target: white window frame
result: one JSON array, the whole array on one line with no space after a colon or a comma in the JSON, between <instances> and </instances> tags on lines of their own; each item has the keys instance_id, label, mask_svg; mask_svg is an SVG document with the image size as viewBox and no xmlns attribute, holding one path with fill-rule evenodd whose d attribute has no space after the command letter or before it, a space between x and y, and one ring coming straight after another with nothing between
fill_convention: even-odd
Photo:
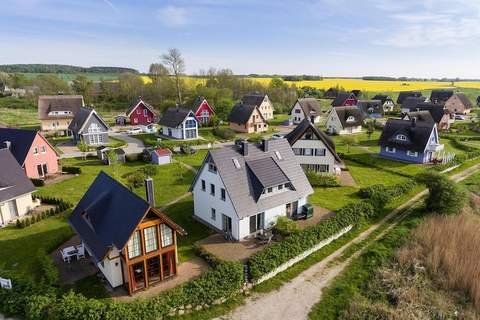
<instances>
[{"instance_id":1,"label":"white window frame","mask_svg":"<svg viewBox=\"0 0 480 320\"><path fill-rule=\"evenodd\" d=\"M385 149L386 152L389 153L396 153L396 148L390 147L387 146Z\"/></svg>"},{"instance_id":2,"label":"white window frame","mask_svg":"<svg viewBox=\"0 0 480 320\"><path fill-rule=\"evenodd\" d=\"M407 150L407 156L414 157L418 157L418 152L414 152L409 150Z\"/></svg>"},{"instance_id":3,"label":"white window frame","mask_svg":"<svg viewBox=\"0 0 480 320\"><path fill-rule=\"evenodd\" d=\"M34 147L33 151L33 155L35 155L35 156L39 154L38 147Z\"/></svg>"},{"instance_id":4,"label":"white window frame","mask_svg":"<svg viewBox=\"0 0 480 320\"><path fill-rule=\"evenodd\" d=\"M396 139L402 141L407 141L407 137L405 135L401 134L397 134Z\"/></svg>"},{"instance_id":5,"label":"white window frame","mask_svg":"<svg viewBox=\"0 0 480 320\"><path fill-rule=\"evenodd\" d=\"M212 208L211 209L211 220L216 221L216 209Z\"/></svg>"},{"instance_id":6,"label":"white window frame","mask_svg":"<svg viewBox=\"0 0 480 320\"><path fill-rule=\"evenodd\" d=\"M173 229L171 228L165 224L160 224L161 242L161 244L162 248L167 247L171 245L173 245Z\"/></svg>"},{"instance_id":7,"label":"white window frame","mask_svg":"<svg viewBox=\"0 0 480 320\"><path fill-rule=\"evenodd\" d=\"M157 231L157 227L156 225L149 227L143 229L144 237L145 252L148 253L159 250L158 249Z\"/></svg>"}]
</instances>

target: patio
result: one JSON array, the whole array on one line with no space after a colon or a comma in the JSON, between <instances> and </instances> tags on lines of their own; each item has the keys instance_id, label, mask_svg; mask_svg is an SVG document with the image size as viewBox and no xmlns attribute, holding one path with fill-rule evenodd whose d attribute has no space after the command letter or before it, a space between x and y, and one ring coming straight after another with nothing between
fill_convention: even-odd
<instances>
[{"instance_id":1,"label":"patio","mask_svg":"<svg viewBox=\"0 0 480 320\"><path fill-rule=\"evenodd\" d=\"M250 239L242 241L238 241L231 242L226 240L222 234L215 234L210 236L195 243L195 244L200 246L204 249L210 252L218 257L223 260L228 261L244 261L252 255L257 252L263 249L267 245L261 245L258 240L254 239Z\"/></svg>"},{"instance_id":2,"label":"patio","mask_svg":"<svg viewBox=\"0 0 480 320\"><path fill-rule=\"evenodd\" d=\"M317 224L322 220L328 219L336 214L328 209L316 206L314 206L313 215L314 216L310 218L305 220L299 220L297 221L299 228L303 230L304 229L309 226Z\"/></svg>"},{"instance_id":3,"label":"patio","mask_svg":"<svg viewBox=\"0 0 480 320\"><path fill-rule=\"evenodd\" d=\"M87 256L85 258L77 260L73 258L70 263L64 262L64 261L61 255L60 250L67 247L79 245L81 241L77 234L70 239L64 243L58 248L50 255L59 272L61 284L72 284L82 279L95 274L98 272L98 269L92 260Z\"/></svg>"}]
</instances>

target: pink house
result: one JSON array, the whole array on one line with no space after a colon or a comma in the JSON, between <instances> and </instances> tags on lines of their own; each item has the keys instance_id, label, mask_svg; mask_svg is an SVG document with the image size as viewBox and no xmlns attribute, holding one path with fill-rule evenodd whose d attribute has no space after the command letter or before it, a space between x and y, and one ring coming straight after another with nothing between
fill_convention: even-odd
<instances>
[{"instance_id":1,"label":"pink house","mask_svg":"<svg viewBox=\"0 0 480 320\"><path fill-rule=\"evenodd\" d=\"M58 161L58 154L52 145L37 131L11 128L0 128L0 149L7 148L9 149L21 167L25 170L26 174L29 178L41 179L47 176L56 174L59 170Z\"/></svg>"},{"instance_id":2,"label":"pink house","mask_svg":"<svg viewBox=\"0 0 480 320\"><path fill-rule=\"evenodd\" d=\"M139 98L136 103L132 105L130 109L126 112L126 116L130 119L130 125L146 125L150 124L155 123L155 119L157 115L152 106L145 102L140 98Z\"/></svg>"}]
</instances>

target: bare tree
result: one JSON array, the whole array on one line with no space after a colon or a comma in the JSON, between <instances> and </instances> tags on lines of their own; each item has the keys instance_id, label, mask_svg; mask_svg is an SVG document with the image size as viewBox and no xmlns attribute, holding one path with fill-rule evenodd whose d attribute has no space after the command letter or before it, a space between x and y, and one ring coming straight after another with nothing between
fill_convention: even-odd
<instances>
[{"instance_id":1,"label":"bare tree","mask_svg":"<svg viewBox=\"0 0 480 320\"><path fill-rule=\"evenodd\" d=\"M180 76L185 72L185 63L183 58L179 50L175 48L170 48L167 53L161 56L163 63L170 69L170 73L175 77L175 81L176 89L177 93L178 103L182 104L182 88Z\"/></svg>"},{"instance_id":2,"label":"bare tree","mask_svg":"<svg viewBox=\"0 0 480 320\"><path fill-rule=\"evenodd\" d=\"M169 74L168 70L163 64L159 63L152 63L150 66L149 70L149 74L154 77L159 77L168 76Z\"/></svg>"}]
</instances>

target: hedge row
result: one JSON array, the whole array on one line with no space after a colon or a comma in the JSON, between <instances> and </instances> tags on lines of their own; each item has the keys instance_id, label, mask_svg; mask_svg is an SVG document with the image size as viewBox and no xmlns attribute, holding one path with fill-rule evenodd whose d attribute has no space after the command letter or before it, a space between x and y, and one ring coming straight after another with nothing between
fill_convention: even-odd
<instances>
[{"instance_id":1,"label":"hedge row","mask_svg":"<svg viewBox=\"0 0 480 320\"><path fill-rule=\"evenodd\" d=\"M63 166L61 171L69 174L81 174L81 168L79 167L67 166Z\"/></svg>"},{"instance_id":2,"label":"hedge row","mask_svg":"<svg viewBox=\"0 0 480 320\"><path fill-rule=\"evenodd\" d=\"M369 201L377 212L381 210L392 200L399 197L413 189L416 185L416 182L410 178L410 180L394 185L390 186L386 186L382 184L378 184L363 188L359 189L359 196Z\"/></svg>"},{"instance_id":3,"label":"hedge row","mask_svg":"<svg viewBox=\"0 0 480 320\"><path fill-rule=\"evenodd\" d=\"M16 227L22 229L29 226L41 221L47 218L63 212L69 208L66 204L62 204L54 208L52 208L48 210L41 212L42 213L31 214L16 220Z\"/></svg>"},{"instance_id":4,"label":"hedge row","mask_svg":"<svg viewBox=\"0 0 480 320\"><path fill-rule=\"evenodd\" d=\"M227 128L218 127L213 129L213 134L221 138L229 140L235 138L236 134L232 129L228 128Z\"/></svg>"},{"instance_id":5,"label":"hedge row","mask_svg":"<svg viewBox=\"0 0 480 320\"><path fill-rule=\"evenodd\" d=\"M45 180L41 179L38 179L32 178L30 179L34 186L39 187L41 187L45 185Z\"/></svg>"},{"instance_id":6,"label":"hedge row","mask_svg":"<svg viewBox=\"0 0 480 320\"><path fill-rule=\"evenodd\" d=\"M333 175L329 174L326 174L318 173L314 171L307 171L306 174L307 178L309 181L312 187L336 187L340 186L340 184L337 177Z\"/></svg>"},{"instance_id":7,"label":"hedge row","mask_svg":"<svg viewBox=\"0 0 480 320\"><path fill-rule=\"evenodd\" d=\"M362 217L367 217L373 215L373 207L369 204L365 202L361 202L348 205L338 210L334 217L324 220L299 232L294 233L283 241L272 245L257 253L250 257L248 261L250 276L256 281L266 274L276 269L276 268L292 259L326 239L334 235L348 226L356 224Z\"/></svg>"},{"instance_id":8,"label":"hedge row","mask_svg":"<svg viewBox=\"0 0 480 320\"><path fill-rule=\"evenodd\" d=\"M13 290L0 289L0 312L8 316L14 315L27 319L79 320L84 319L94 320L107 319L163 319L175 313L175 310L190 310L204 308L239 294L243 284L243 268L240 262L221 262L198 278L170 290L164 292L150 299L139 299L132 302L111 301L107 300L88 299L82 295L73 292L63 293L58 289L44 282L55 282L55 275L49 273L48 280L40 282L34 282L27 279L13 279ZM9 279L12 275L7 275Z\"/></svg>"}]
</instances>

